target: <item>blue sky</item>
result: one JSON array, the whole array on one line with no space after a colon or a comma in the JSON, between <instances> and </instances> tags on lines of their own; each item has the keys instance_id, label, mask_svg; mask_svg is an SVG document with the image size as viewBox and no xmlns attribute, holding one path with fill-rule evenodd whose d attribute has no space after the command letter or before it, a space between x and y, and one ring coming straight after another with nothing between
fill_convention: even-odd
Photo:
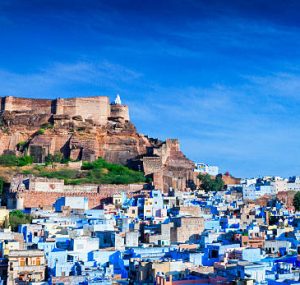
<instances>
[{"instance_id":1,"label":"blue sky","mask_svg":"<svg viewBox=\"0 0 300 285\"><path fill-rule=\"evenodd\" d=\"M300 0L263 0L241 1L215 0L163 0L65 1L26 1L0 0L0 96L10 95L43 98L100 95L108 95L113 99L118 92L124 103L129 105L132 120L140 132L153 137L166 138L179 138L184 152L192 160L220 166L222 172L229 171L234 175L242 177L260 175L300 175Z\"/></svg>"}]
</instances>

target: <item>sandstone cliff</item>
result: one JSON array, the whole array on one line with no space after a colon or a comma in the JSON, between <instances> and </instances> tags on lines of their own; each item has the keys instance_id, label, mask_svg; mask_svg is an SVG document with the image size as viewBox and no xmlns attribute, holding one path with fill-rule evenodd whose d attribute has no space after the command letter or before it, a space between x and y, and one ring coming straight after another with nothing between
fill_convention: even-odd
<instances>
[{"instance_id":1,"label":"sandstone cliff","mask_svg":"<svg viewBox=\"0 0 300 285\"><path fill-rule=\"evenodd\" d=\"M7 153L14 153L19 154L26 152L34 157L37 162L42 162L47 155L51 154L62 153L65 158L89 160L93 160L98 157L102 157L111 162L125 164L127 164L130 160L146 153L148 148L152 145L148 138L137 133L136 129L131 122L113 121L108 121L106 125L102 126L93 124L93 122L84 122L79 118L71 118L66 116L54 117L47 120L44 115L34 115L25 113L11 112L4 112L1 117L0 140L0 154Z\"/></svg>"}]
</instances>

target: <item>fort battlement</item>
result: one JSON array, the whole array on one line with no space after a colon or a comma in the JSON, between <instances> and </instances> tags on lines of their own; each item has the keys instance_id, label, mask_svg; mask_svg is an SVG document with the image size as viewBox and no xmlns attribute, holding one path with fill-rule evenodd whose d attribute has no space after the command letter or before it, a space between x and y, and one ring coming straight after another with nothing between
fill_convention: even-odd
<instances>
[{"instance_id":1,"label":"fort battlement","mask_svg":"<svg viewBox=\"0 0 300 285\"><path fill-rule=\"evenodd\" d=\"M120 118L129 121L129 115L128 106L118 103L111 104L108 96L85 97L58 99L50 100L52 99L41 99L21 98L10 96L0 97L0 112L11 112L33 114L43 114L51 116L54 115L65 115L71 118L80 116L84 120L92 120L97 125L105 125L108 121L109 118Z\"/></svg>"}]
</instances>

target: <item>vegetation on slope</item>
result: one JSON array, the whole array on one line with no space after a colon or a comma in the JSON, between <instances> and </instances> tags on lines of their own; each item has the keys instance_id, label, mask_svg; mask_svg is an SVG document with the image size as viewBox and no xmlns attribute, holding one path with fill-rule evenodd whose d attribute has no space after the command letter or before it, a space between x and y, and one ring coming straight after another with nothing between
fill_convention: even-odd
<instances>
[{"instance_id":1,"label":"vegetation on slope","mask_svg":"<svg viewBox=\"0 0 300 285\"><path fill-rule=\"evenodd\" d=\"M41 169L38 175L43 177L52 178L64 179L66 184L84 184L88 183L97 184L127 184L141 182L145 182L145 179L143 173L132 170L124 166L110 163L106 162L104 159L100 158L93 162L84 162L81 171L74 170L70 169L62 169L54 171L50 171L46 169Z\"/></svg>"},{"instance_id":2,"label":"vegetation on slope","mask_svg":"<svg viewBox=\"0 0 300 285\"><path fill-rule=\"evenodd\" d=\"M32 174L38 177L45 177L50 178L63 179L66 184L73 184L77 185L84 184L127 184L145 182L145 178L143 172L135 171L121 165L109 163L103 159L100 158L93 162L83 162L82 169L78 170L69 168L66 166L62 166L57 168L51 169L48 164L59 163L64 163L68 162L64 160L61 155L47 156L45 165L36 165L32 164L32 158L28 156L19 157L14 155L0 155L0 166L10 169L12 174L22 173L23 174ZM0 182L0 191L1 189L1 180Z\"/></svg>"},{"instance_id":3,"label":"vegetation on slope","mask_svg":"<svg viewBox=\"0 0 300 285\"><path fill-rule=\"evenodd\" d=\"M14 166L24 166L32 164L33 160L32 161L32 157L28 156L21 156L19 157L15 155L9 154L2 154L4 155L0 155L0 165L9 167Z\"/></svg>"},{"instance_id":4,"label":"vegetation on slope","mask_svg":"<svg viewBox=\"0 0 300 285\"><path fill-rule=\"evenodd\" d=\"M81 170L78 170L66 168L61 168L56 170L50 169L44 166L38 165L30 169L25 170L21 173L26 174L32 174L39 177L45 177L50 178L63 179L66 184L72 184L76 185L85 184L125 184L145 182L145 178L143 173L141 172L134 171L124 166L110 163L101 158L100 158L93 162L84 162Z\"/></svg>"}]
</instances>

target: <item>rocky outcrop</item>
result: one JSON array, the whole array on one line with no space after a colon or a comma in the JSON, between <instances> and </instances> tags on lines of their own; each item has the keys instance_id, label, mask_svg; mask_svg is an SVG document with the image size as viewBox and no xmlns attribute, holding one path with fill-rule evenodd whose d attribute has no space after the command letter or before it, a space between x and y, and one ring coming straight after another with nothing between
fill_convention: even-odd
<instances>
[{"instance_id":1,"label":"rocky outcrop","mask_svg":"<svg viewBox=\"0 0 300 285\"><path fill-rule=\"evenodd\" d=\"M44 157L50 154L62 153L66 158L70 158L74 160L81 159L91 161L100 156L111 162L125 164L130 160L146 153L148 147L152 147L149 139L142 135L138 134L133 124L129 122L120 123L110 122L105 126L96 126L92 123L82 122L75 118L75 120L71 118L65 118L55 119L53 124L43 120L43 124L31 124L31 115L21 115L23 119L21 121L18 114L11 114L12 121L3 120L2 126L0 130L0 154L5 153L14 153L19 154L22 150L17 146L27 144L27 148L23 151L34 156L33 149L40 149ZM39 160L43 160L42 156Z\"/></svg>"},{"instance_id":2,"label":"rocky outcrop","mask_svg":"<svg viewBox=\"0 0 300 285\"><path fill-rule=\"evenodd\" d=\"M194 168L194 164L191 160L187 159L180 149L178 140L174 139L169 139L162 143L158 146L152 148L152 154L143 157L143 163L145 174L153 176L153 182L156 187L163 190L164 192L168 191L170 187L180 190L184 190L188 187L195 183L196 179Z\"/></svg>"}]
</instances>

